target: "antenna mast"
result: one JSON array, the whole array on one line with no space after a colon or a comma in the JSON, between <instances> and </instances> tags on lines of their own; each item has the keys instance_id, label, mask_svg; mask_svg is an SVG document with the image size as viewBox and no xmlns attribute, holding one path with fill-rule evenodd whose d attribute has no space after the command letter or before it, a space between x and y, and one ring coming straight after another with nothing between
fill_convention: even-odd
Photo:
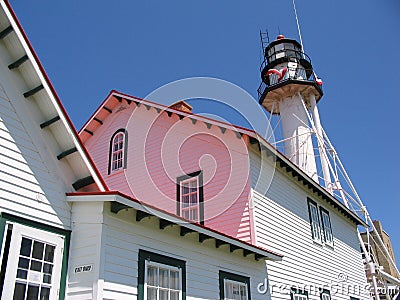
<instances>
[{"instance_id":1,"label":"antenna mast","mask_svg":"<svg viewBox=\"0 0 400 300\"><path fill-rule=\"evenodd\" d=\"M303 54L304 53L304 49L301 33L298 17L295 3L295 0L292 0L294 11L296 19L297 26L298 30L299 37L302 50Z\"/></svg>"}]
</instances>

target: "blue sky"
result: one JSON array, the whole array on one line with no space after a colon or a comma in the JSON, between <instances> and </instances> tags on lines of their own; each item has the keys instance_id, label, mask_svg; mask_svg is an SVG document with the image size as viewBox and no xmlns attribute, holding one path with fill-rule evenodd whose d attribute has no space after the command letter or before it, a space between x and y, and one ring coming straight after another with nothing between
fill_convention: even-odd
<instances>
[{"instance_id":1,"label":"blue sky","mask_svg":"<svg viewBox=\"0 0 400 300\"><path fill-rule=\"evenodd\" d=\"M99 1L59 1L41 0L33 1L11 0L14 9L76 127L80 128L110 91L114 89L143 98L154 90L169 82L195 76L215 77L234 83L256 98L260 79L259 69L260 53L259 30L268 30L272 40L279 32L290 38L299 39L291 0L267 1L209 1L152 1ZM400 4L399 0L373 1L322 1L296 1L305 50L312 60L314 68L323 81L324 96L318 105L323 125L337 149L360 195L373 218L380 219L391 238L397 260L400 263L400 234L398 217L400 209L400 198L397 188L400 183L398 122L400 106L399 86L400 70Z\"/></svg>"}]
</instances>

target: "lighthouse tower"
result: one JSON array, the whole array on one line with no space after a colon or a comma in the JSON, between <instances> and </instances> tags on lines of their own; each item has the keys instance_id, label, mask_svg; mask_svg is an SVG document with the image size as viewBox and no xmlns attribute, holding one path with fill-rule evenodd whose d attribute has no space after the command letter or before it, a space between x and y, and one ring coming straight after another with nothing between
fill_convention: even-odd
<instances>
[{"instance_id":1,"label":"lighthouse tower","mask_svg":"<svg viewBox=\"0 0 400 300\"><path fill-rule=\"evenodd\" d=\"M371 276L374 298L379 300L380 294L378 283L386 287L390 284L400 284L398 280L389 274L373 260L373 255L371 242L377 243L382 254L389 262L396 275L400 278L400 273L385 242L381 238L367 210L349 177L333 145L322 128L318 111L317 103L323 95L322 82L315 74L309 57L305 54L301 45L295 40L279 35L277 39L264 45L265 38L261 35L263 46L264 60L260 68L262 81L258 91L260 104L272 114L280 117L282 128L285 155L314 180L322 185L336 198L341 200L345 206L364 219L369 226L363 234L358 233L361 248L365 258L365 264L368 276ZM317 172L317 157L322 171L321 178ZM372 237L370 233L375 233Z\"/></svg>"},{"instance_id":2,"label":"lighthouse tower","mask_svg":"<svg viewBox=\"0 0 400 300\"><path fill-rule=\"evenodd\" d=\"M282 35L278 35L277 39L268 44L264 49L264 61L261 67L261 71L262 83L259 89L259 103L271 113L280 115L282 125L283 137L285 148L285 154L290 160L296 164L312 178L318 182L317 166L312 136L314 132L311 125L309 116L312 115L312 122L317 132L322 136L322 129L320 125L318 112L316 104L321 98L323 94L322 87L322 81L317 78L313 70L310 58L302 51L302 46L295 40L286 38ZM330 183L330 175L328 165L321 161L326 188Z\"/></svg>"}]
</instances>

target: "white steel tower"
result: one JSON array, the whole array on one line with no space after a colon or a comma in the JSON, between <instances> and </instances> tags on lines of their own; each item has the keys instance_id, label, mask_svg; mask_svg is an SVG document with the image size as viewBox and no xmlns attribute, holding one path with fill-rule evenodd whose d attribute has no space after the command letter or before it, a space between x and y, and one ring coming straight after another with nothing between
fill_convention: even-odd
<instances>
[{"instance_id":1,"label":"white steel tower","mask_svg":"<svg viewBox=\"0 0 400 300\"><path fill-rule=\"evenodd\" d=\"M359 233L360 246L365 258L365 264L373 286L374 299L381 298L391 299L394 295L389 293L388 286L400 286L400 274L385 244L378 234L372 234L376 229L368 212L356 191L336 151L323 128L320 121L317 105L323 94L322 87L322 82L316 75L313 69L310 58L305 54L301 45L295 40L286 38L282 35L278 36L276 40L264 44L266 38L261 33L261 38L263 49L264 60L261 66L261 72L262 82L258 91L259 95L259 102L270 114L278 117L282 131L282 139L276 142L274 146L278 147L279 143L283 143L284 154L311 178L320 184L329 192L341 201L350 209L364 219L371 228L366 228L366 238L362 238ZM390 276L376 262L369 249L371 242L375 243L397 273L396 277ZM387 292L382 295L379 291L383 289Z\"/></svg>"},{"instance_id":2,"label":"white steel tower","mask_svg":"<svg viewBox=\"0 0 400 300\"><path fill-rule=\"evenodd\" d=\"M286 38L280 34L277 39L266 46L264 50L264 55L265 59L262 67L261 74L263 83L260 91L260 104L264 106L271 114L279 114L282 122L283 136L285 144L285 153L288 158L296 164L312 178L318 182L318 176L313 144L312 137L312 130L310 129L307 111L303 108L304 102L313 111L319 120L316 103L321 98L323 93L321 86L322 82L315 77L313 70L311 61L307 55L301 51L301 46L297 41ZM329 178L329 171L327 175Z\"/></svg>"}]
</instances>

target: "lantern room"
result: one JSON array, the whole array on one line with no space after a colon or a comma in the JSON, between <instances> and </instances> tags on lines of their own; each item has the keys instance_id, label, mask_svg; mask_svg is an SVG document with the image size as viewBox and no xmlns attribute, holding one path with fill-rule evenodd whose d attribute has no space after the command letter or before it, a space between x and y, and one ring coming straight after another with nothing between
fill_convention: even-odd
<instances>
[{"instance_id":1,"label":"lantern room","mask_svg":"<svg viewBox=\"0 0 400 300\"><path fill-rule=\"evenodd\" d=\"M318 101L322 96L322 81L316 76L311 63L311 59L302 50L301 44L295 40L287 38L280 34L276 40L269 43L263 50L264 60L260 68L261 74L262 82L258 90L259 97L259 101L267 110L271 112L270 107L273 103L278 102L286 97L286 92L289 88L292 92L313 93ZM276 111L272 113L280 113Z\"/></svg>"}]
</instances>

